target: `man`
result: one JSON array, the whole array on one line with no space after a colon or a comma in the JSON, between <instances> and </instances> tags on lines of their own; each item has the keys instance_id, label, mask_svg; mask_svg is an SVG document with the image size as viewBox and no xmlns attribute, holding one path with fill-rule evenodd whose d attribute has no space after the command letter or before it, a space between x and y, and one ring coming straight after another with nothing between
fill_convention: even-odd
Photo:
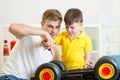
<instances>
[{"instance_id":1,"label":"man","mask_svg":"<svg viewBox=\"0 0 120 80\"><path fill-rule=\"evenodd\" d=\"M45 11L43 15L41 25L42 25L42 29L36 28L28 25L22 24L17 24L15 23L10 25L9 30L12 34L16 36L17 40L18 39L16 44L13 49L12 48L11 54L7 61L6 61L4 65L0 71L0 76L1 74L0 80L4 80L8 79L13 80L27 80L34 76L35 71L39 65L43 64L44 63L48 62L54 59L60 59L59 52L57 48L53 46L54 43L53 38L55 38L57 34L58 34L60 30L60 26L62 19L61 13L58 10L54 9L49 9ZM46 42L47 43L46 47L49 46L49 50L45 49L42 44L42 43Z\"/></svg>"}]
</instances>

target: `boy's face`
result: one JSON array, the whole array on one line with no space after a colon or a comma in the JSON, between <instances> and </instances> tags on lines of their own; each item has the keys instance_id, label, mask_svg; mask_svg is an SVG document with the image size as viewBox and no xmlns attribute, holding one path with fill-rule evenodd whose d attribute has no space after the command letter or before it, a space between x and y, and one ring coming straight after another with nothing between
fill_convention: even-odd
<instances>
[{"instance_id":1,"label":"boy's face","mask_svg":"<svg viewBox=\"0 0 120 80\"><path fill-rule=\"evenodd\" d=\"M43 22L41 22L42 26L42 29L48 32L52 37L53 38L55 38L58 34L60 30L60 28L61 22L59 20L55 21L51 20L46 20Z\"/></svg>"},{"instance_id":2,"label":"boy's face","mask_svg":"<svg viewBox=\"0 0 120 80\"><path fill-rule=\"evenodd\" d=\"M80 35L80 30L83 24L84 23L76 22L75 22L71 25L66 25L66 29L69 34L72 38L74 38Z\"/></svg>"}]
</instances>

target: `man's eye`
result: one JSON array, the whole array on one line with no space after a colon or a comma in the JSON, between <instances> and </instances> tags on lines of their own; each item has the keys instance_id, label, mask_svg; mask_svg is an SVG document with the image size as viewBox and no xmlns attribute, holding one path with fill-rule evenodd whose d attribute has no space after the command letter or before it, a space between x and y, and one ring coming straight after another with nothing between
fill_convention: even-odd
<instances>
[{"instance_id":1,"label":"man's eye","mask_svg":"<svg viewBox=\"0 0 120 80\"><path fill-rule=\"evenodd\" d=\"M60 28L60 26L55 27L58 28Z\"/></svg>"},{"instance_id":2,"label":"man's eye","mask_svg":"<svg viewBox=\"0 0 120 80\"><path fill-rule=\"evenodd\" d=\"M47 26L50 28L52 28L52 26L50 25Z\"/></svg>"}]
</instances>

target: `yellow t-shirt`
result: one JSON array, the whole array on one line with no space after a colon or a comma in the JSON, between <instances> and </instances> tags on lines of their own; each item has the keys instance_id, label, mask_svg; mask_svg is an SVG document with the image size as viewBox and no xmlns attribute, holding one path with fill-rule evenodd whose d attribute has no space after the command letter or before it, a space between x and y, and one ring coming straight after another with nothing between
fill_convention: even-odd
<instances>
[{"instance_id":1,"label":"yellow t-shirt","mask_svg":"<svg viewBox=\"0 0 120 80\"><path fill-rule=\"evenodd\" d=\"M62 47L62 61L65 65L68 70L73 69L83 68L85 63L85 56L86 52L91 51L92 49L92 45L90 37L87 35L82 31L79 32L81 33L80 36L76 37L75 39L71 40L69 34L66 32L64 32L60 34L55 38L55 42L57 45L61 45Z\"/></svg>"}]
</instances>

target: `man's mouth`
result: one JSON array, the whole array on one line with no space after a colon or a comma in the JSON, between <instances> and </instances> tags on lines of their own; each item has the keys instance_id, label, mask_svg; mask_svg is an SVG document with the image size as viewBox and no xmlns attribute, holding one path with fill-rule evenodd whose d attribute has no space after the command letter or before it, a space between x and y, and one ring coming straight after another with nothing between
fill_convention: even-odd
<instances>
[{"instance_id":1,"label":"man's mouth","mask_svg":"<svg viewBox=\"0 0 120 80\"><path fill-rule=\"evenodd\" d=\"M54 38L56 35L57 34L49 34Z\"/></svg>"}]
</instances>

